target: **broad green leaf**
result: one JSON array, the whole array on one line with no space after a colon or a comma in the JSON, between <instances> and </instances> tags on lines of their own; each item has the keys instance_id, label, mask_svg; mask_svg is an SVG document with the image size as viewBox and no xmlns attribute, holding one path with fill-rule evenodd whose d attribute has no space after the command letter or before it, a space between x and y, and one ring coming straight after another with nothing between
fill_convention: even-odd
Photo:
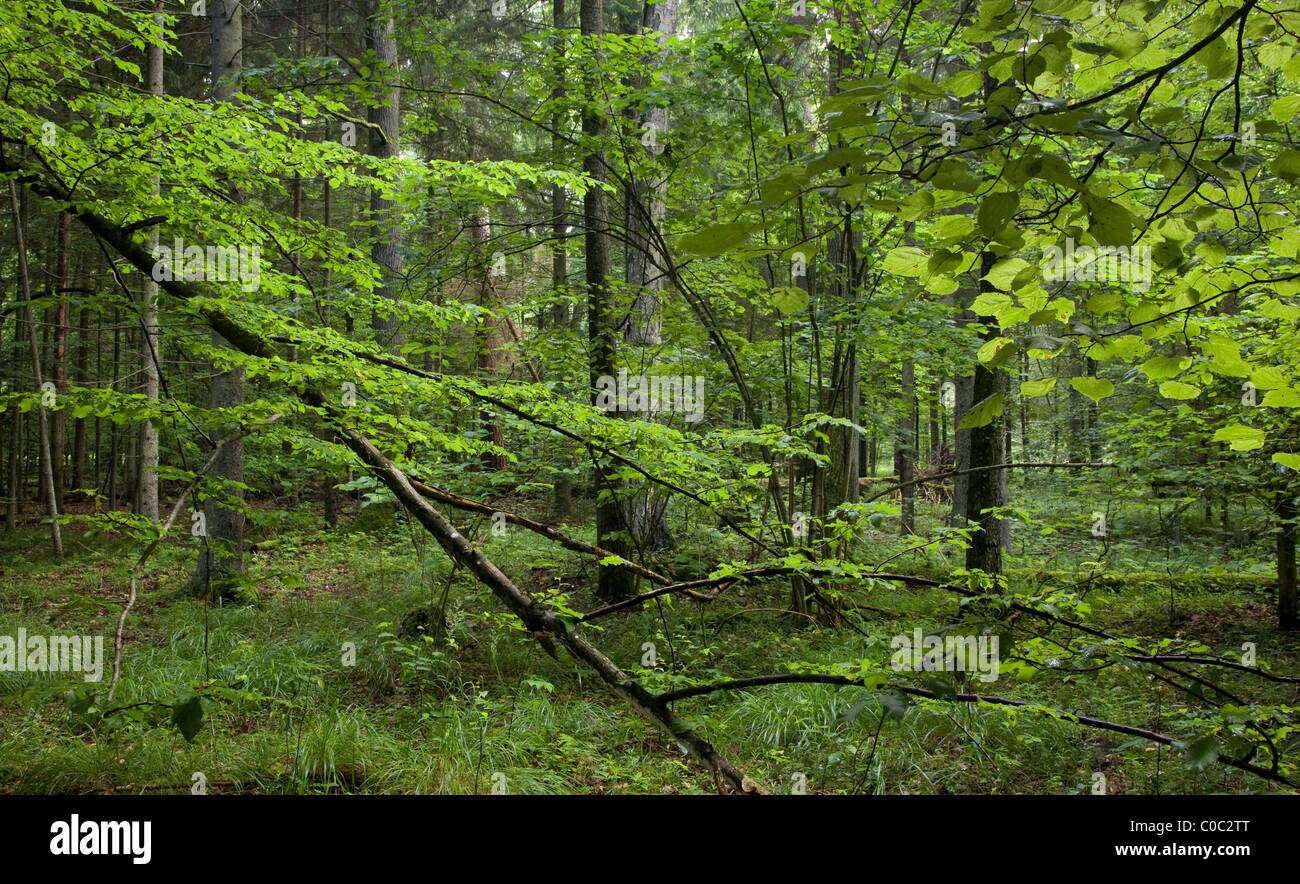
<instances>
[{"instance_id":1,"label":"broad green leaf","mask_svg":"<svg viewBox=\"0 0 1300 884\"><path fill-rule=\"evenodd\" d=\"M929 256L919 248L911 246L901 246L890 250L885 256L883 266L886 271L895 275L907 277L913 277L920 276Z\"/></svg>"},{"instance_id":2,"label":"broad green leaf","mask_svg":"<svg viewBox=\"0 0 1300 884\"><path fill-rule=\"evenodd\" d=\"M931 227L931 234L937 238L944 239L958 239L968 237L975 229L974 220L968 216L962 215L946 215L935 220Z\"/></svg>"},{"instance_id":3,"label":"broad green leaf","mask_svg":"<svg viewBox=\"0 0 1300 884\"><path fill-rule=\"evenodd\" d=\"M1281 368L1274 366L1264 366L1253 371L1250 375L1250 380L1258 390L1273 390L1287 386L1288 382L1287 373Z\"/></svg>"},{"instance_id":4,"label":"broad green leaf","mask_svg":"<svg viewBox=\"0 0 1300 884\"><path fill-rule=\"evenodd\" d=\"M1257 449L1263 446L1266 435L1264 431L1239 424L1231 424L1216 431L1213 437L1213 441L1230 443L1231 450L1246 451Z\"/></svg>"},{"instance_id":5,"label":"broad green leaf","mask_svg":"<svg viewBox=\"0 0 1300 884\"><path fill-rule=\"evenodd\" d=\"M1219 742L1213 735L1206 735L1191 741L1184 746L1184 760L1186 765L1197 770L1203 770L1216 761L1219 755Z\"/></svg>"},{"instance_id":6,"label":"broad green leaf","mask_svg":"<svg viewBox=\"0 0 1300 884\"><path fill-rule=\"evenodd\" d=\"M1192 385L1173 381L1167 381L1160 384L1159 390L1161 397L1180 400L1188 400L1197 398L1201 392L1200 388Z\"/></svg>"},{"instance_id":7,"label":"broad green leaf","mask_svg":"<svg viewBox=\"0 0 1300 884\"><path fill-rule=\"evenodd\" d=\"M972 70L962 71L947 79L942 85L944 89L958 97L966 97L978 91L983 85L983 72Z\"/></svg>"},{"instance_id":8,"label":"broad green leaf","mask_svg":"<svg viewBox=\"0 0 1300 884\"><path fill-rule=\"evenodd\" d=\"M1173 377L1190 367L1193 361L1191 357L1154 357L1144 362L1140 369L1150 380L1155 381Z\"/></svg>"},{"instance_id":9,"label":"broad green leaf","mask_svg":"<svg viewBox=\"0 0 1300 884\"><path fill-rule=\"evenodd\" d=\"M1008 257L998 261L983 278L996 288L1002 291L1011 291L1013 281L1021 270L1030 265L1024 259L1016 257Z\"/></svg>"},{"instance_id":10,"label":"broad green leaf","mask_svg":"<svg viewBox=\"0 0 1300 884\"><path fill-rule=\"evenodd\" d=\"M980 230L987 236L991 237L996 235L1006 224L1016 210L1019 204L1019 194L1012 192L995 192L987 195L982 199L977 214L977 223Z\"/></svg>"},{"instance_id":11,"label":"broad green leaf","mask_svg":"<svg viewBox=\"0 0 1300 884\"><path fill-rule=\"evenodd\" d=\"M773 288L769 297L770 303L786 317L803 310L809 304L809 294L801 288L793 286Z\"/></svg>"},{"instance_id":12,"label":"broad green leaf","mask_svg":"<svg viewBox=\"0 0 1300 884\"><path fill-rule=\"evenodd\" d=\"M1020 384L1020 394L1025 397L1036 397L1045 396L1053 390L1058 378L1052 377L1039 380L1029 381L1025 381Z\"/></svg>"},{"instance_id":13,"label":"broad green leaf","mask_svg":"<svg viewBox=\"0 0 1300 884\"><path fill-rule=\"evenodd\" d=\"M981 427L990 423L1003 413L1005 403L1003 393L998 392L976 404L964 415L958 425L958 429L965 429Z\"/></svg>"},{"instance_id":14,"label":"broad green leaf","mask_svg":"<svg viewBox=\"0 0 1300 884\"><path fill-rule=\"evenodd\" d=\"M1008 295L996 292L985 292L979 294L971 305L971 310L978 315L987 316L996 316L1014 306L1014 300Z\"/></svg>"},{"instance_id":15,"label":"broad green leaf","mask_svg":"<svg viewBox=\"0 0 1300 884\"><path fill-rule=\"evenodd\" d=\"M982 345L977 354L979 361L990 368L996 368L1017 352L1019 348L1015 341L1004 337L1000 337L991 340Z\"/></svg>"},{"instance_id":16,"label":"broad green leaf","mask_svg":"<svg viewBox=\"0 0 1300 884\"><path fill-rule=\"evenodd\" d=\"M1271 166L1273 173L1286 181L1294 183L1300 176L1300 151L1289 149L1280 150Z\"/></svg>"},{"instance_id":17,"label":"broad green leaf","mask_svg":"<svg viewBox=\"0 0 1300 884\"><path fill-rule=\"evenodd\" d=\"M1113 394L1114 390L1113 383L1106 379L1091 377L1079 377L1070 379L1071 386L1080 393L1097 402Z\"/></svg>"},{"instance_id":18,"label":"broad green leaf","mask_svg":"<svg viewBox=\"0 0 1300 884\"><path fill-rule=\"evenodd\" d=\"M714 225L682 236L678 244L683 251L702 257L714 257L720 255L744 242L750 230L748 222L735 221Z\"/></svg>"},{"instance_id":19,"label":"broad green leaf","mask_svg":"<svg viewBox=\"0 0 1300 884\"><path fill-rule=\"evenodd\" d=\"M1292 387L1285 387L1268 391L1261 401L1261 406L1283 408L1300 408L1300 392Z\"/></svg>"},{"instance_id":20,"label":"broad green leaf","mask_svg":"<svg viewBox=\"0 0 1300 884\"><path fill-rule=\"evenodd\" d=\"M1269 113L1272 119L1280 123L1286 123L1293 119L1300 110L1300 95L1289 95L1278 99L1272 102L1269 107Z\"/></svg>"},{"instance_id":21,"label":"broad green leaf","mask_svg":"<svg viewBox=\"0 0 1300 884\"><path fill-rule=\"evenodd\" d=\"M1100 246L1128 246L1132 244L1132 217L1128 210L1114 201L1089 194L1084 194L1083 202L1089 218L1089 231Z\"/></svg>"},{"instance_id":22,"label":"broad green leaf","mask_svg":"<svg viewBox=\"0 0 1300 884\"><path fill-rule=\"evenodd\" d=\"M192 693L185 693L178 697L172 707L171 720L187 741L192 741L200 729L202 721L203 713L200 697Z\"/></svg>"}]
</instances>

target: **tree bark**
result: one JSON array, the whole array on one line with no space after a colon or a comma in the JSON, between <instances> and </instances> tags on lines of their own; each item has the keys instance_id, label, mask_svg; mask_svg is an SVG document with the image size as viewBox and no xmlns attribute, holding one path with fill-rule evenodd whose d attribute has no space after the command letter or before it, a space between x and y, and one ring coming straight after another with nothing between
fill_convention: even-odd
<instances>
[{"instance_id":1,"label":"tree bark","mask_svg":"<svg viewBox=\"0 0 1300 884\"><path fill-rule=\"evenodd\" d=\"M1278 626L1285 629L1300 629L1300 615L1297 604L1296 528L1297 508L1296 495L1289 489L1282 489L1277 492L1275 500L1275 513L1280 522L1276 548L1278 584Z\"/></svg>"},{"instance_id":2,"label":"tree bark","mask_svg":"<svg viewBox=\"0 0 1300 884\"><path fill-rule=\"evenodd\" d=\"M491 382L498 374L501 350L505 337L502 331L504 304L496 289L496 271L492 256L488 254L491 234L491 223L487 208L481 208L470 220L470 231L473 244L474 268L478 306L483 309L481 325L476 334L477 365L485 381ZM492 444L503 449L505 442L500 419L490 411L485 410L480 413L480 422ZM502 452L485 452L483 462L488 469L503 470L508 467L508 457Z\"/></svg>"},{"instance_id":3,"label":"tree bark","mask_svg":"<svg viewBox=\"0 0 1300 884\"><path fill-rule=\"evenodd\" d=\"M898 450L897 465L898 481L903 484L900 490L901 503L900 534L905 537L915 534L915 483L916 438L914 433L916 405L915 392L915 370L913 361L909 359L903 363L900 396L902 408L897 427L895 444Z\"/></svg>"},{"instance_id":4,"label":"tree bark","mask_svg":"<svg viewBox=\"0 0 1300 884\"><path fill-rule=\"evenodd\" d=\"M56 305L53 312L53 342L54 346L52 379L61 402L67 391L67 343L70 317L69 300L72 283L71 260L71 214L65 211L58 215L58 254L56 274ZM66 499L65 476L66 429L66 411L61 408L53 413L53 430L51 443L55 496L61 508Z\"/></svg>"},{"instance_id":5,"label":"tree bark","mask_svg":"<svg viewBox=\"0 0 1300 884\"><path fill-rule=\"evenodd\" d=\"M28 341L32 363L34 383L38 392L43 393L42 386L39 345L33 314L30 306L31 300L30 280L17 187L11 178L9 186L15 233L19 267L20 284L24 303L22 321L26 322L28 329ZM39 469L42 488L46 499L46 508L50 523L52 546L55 557L62 558L63 550L59 520L59 504L56 492L50 441L50 429L46 406L43 401L37 408L39 427L40 463Z\"/></svg>"},{"instance_id":6,"label":"tree bark","mask_svg":"<svg viewBox=\"0 0 1300 884\"><path fill-rule=\"evenodd\" d=\"M613 296L608 284L610 261L607 198L601 186L606 175L603 151L592 145L583 159L583 171L596 182L584 195L586 266L585 276L588 299L588 321L590 384L593 406L597 401L599 377L616 377L617 348ZM631 548L618 501L619 480L597 464L597 544L622 556L628 556ZM584 77L585 92L582 116L582 131L587 145L599 144L604 128L599 111L598 79L595 71L589 70ZM631 596L635 591L635 578L623 568L600 566L597 593L602 600L614 601ZM603 0L580 0L580 27L583 38L592 44L593 65L599 54L596 46L603 33Z\"/></svg>"},{"instance_id":7,"label":"tree bark","mask_svg":"<svg viewBox=\"0 0 1300 884\"><path fill-rule=\"evenodd\" d=\"M150 276L146 276L142 290L141 321L143 330L140 363L143 393L148 399L157 401L160 390L159 326L156 311L158 286ZM144 420L139 429L140 461L137 492L138 513L156 525L159 521L159 487L157 470L159 465L159 438L157 429L151 420ZM159 43L148 46L147 54L147 89L151 96L163 95L164 46ZM149 235L149 247L152 252L159 244L159 232L154 228ZM155 0L155 20L162 25L163 0ZM154 174L151 184L152 194L157 196L160 186L160 177Z\"/></svg>"},{"instance_id":8,"label":"tree bark","mask_svg":"<svg viewBox=\"0 0 1300 884\"><path fill-rule=\"evenodd\" d=\"M968 475L967 518L978 524L980 530L974 534L966 553L966 567L970 570L980 570L990 574L1000 574L1002 570L1003 531L1000 518L986 510L1006 506L1006 470L985 468L1005 462L1005 419L1000 416L981 426L970 429L969 468L979 470ZM997 394L1006 392L1005 373L988 368L976 360L972 389L973 401L976 405ZM980 257L980 292L995 290L984 278L998 260L991 251L985 250ZM998 335L991 326L985 334L986 341Z\"/></svg>"},{"instance_id":9,"label":"tree bark","mask_svg":"<svg viewBox=\"0 0 1300 884\"><path fill-rule=\"evenodd\" d=\"M396 83L398 64L394 22L386 0L366 0L366 30L367 48L373 51L375 58L374 75L379 99L369 110L369 155L381 159L391 159L399 156L400 118L400 90ZM400 208L396 201L385 198L379 188L373 188L370 197L370 216L375 238L371 251L372 260L381 268L382 278L376 293L382 299L395 303L399 296L398 287L402 271L401 247L402 237ZM376 309L372 317L372 326L381 345L395 350L404 341L396 313Z\"/></svg>"},{"instance_id":10,"label":"tree bark","mask_svg":"<svg viewBox=\"0 0 1300 884\"><path fill-rule=\"evenodd\" d=\"M225 505L226 493L207 497L204 506L206 539L190 584L192 594L213 593L224 598L232 594L234 579L243 571L244 533L244 516L238 508L240 502L238 493L230 492L231 506ZM241 3L237 0L209 0L212 32L212 75L214 102L234 102L238 89L238 81L242 71L243 27ZM245 370L238 364L222 370L214 364L210 394L210 406L215 411L237 407L245 402ZM209 475L216 479L242 483L246 474L243 438L221 448ZM214 346L227 349L231 346L217 331L212 338ZM232 188L232 200L242 202L244 198L237 188Z\"/></svg>"}]
</instances>

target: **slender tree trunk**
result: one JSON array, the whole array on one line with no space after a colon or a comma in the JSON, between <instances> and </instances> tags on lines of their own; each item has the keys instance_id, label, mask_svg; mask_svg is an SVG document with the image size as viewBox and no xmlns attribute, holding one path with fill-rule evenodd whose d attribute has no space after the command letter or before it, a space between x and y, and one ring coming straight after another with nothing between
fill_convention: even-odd
<instances>
[{"instance_id":1,"label":"slender tree trunk","mask_svg":"<svg viewBox=\"0 0 1300 884\"><path fill-rule=\"evenodd\" d=\"M190 585L194 594L212 593L221 597L230 597L233 580L243 571L244 517L238 507L238 496L232 492L230 496L236 498L230 507L224 504L225 494L208 497L205 503L206 540ZM212 75L215 102L234 102L242 69L243 27L240 0L209 0L212 32ZM245 400L245 371L241 365L222 371L214 364L209 403L214 411L241 406ZM242 439L222 447L209 475L217 479L243 483L245 458ZM229 344L215 331L212 338L213 345L228 350ZM244 197L232 188L234 200L241 202Z\"/></svg>"},{"instance_id":2,"label":"slender tree trunk","mask_svg":"<svg viewBox=\"0 0 1300 884\"><path fill-rule=\"evenodd\" d=\"M56 305L53 312L53 342L54 346L52 379L61 402L67 391L67 344L70 314L69 301L72 284L71 261L71 213L60 212L58 222L58 254L56 276ZM53 413L52 453L55 496L61 508L66 499L65 486L66 412L61 408Z\"/></svg>"},{"instance_id":3,"label":"slender tree trunk","mask_svg":"<svg viewBox=\"0 0 1300 884\"><path fill-rule=\"evenodd\" d=\"M915 485L911 484L915 477L915 460L916 438L914 433L915 423L915 371L913 361L909 359L903 363L900 396L903 408L899 420L896 437L898 472L898 482L904 483L901 489L901 509L900 532L903 537L915 534Z\"/></svg>"},{"instance_id":4,"label":"slender tree trunk","mask_svg":"<svg viewBox=\"0 0 1300 884\"><path fill-rule=\"evenodd\" d=\"M551 189L552 219L552 264L551 279L552 297L556 300L552 309L552 322L556 333L562 334L568 323L568 248L567 243L568 209L565 188L557 183ZM551 97L558 105L566 94L564 85L566 74L564 30L566 26L565 0L552 0L552 24L556 45L555 86ZM565 459L558 465L559 472L554 484L554 511L557 516L566 516L572 507L573 483L569 461ZM552 163L555 168L562 167L565 154L564 115L557 109L552 116Z\"/></svg>"},{"instance_id":5,"label":"slender tree trunk","mask_svg":"<svg viewBox=\"0 0 1300 884\"><path fill-rule=\"evenodd\" d=\"M141 322L143 328L140 364L143 394L150 400L157 400L160 392L159 324L156 309L158 285L147 275L143 284ZM157 471L159 466L159 437L157 428L151 420L144 420L139 429L139 443L140 461L137 492L139 514L156 525L159 521L159 488ZM148 46L147 54L147 86L150 96L163 95L164 46L159 43ZM163 0L155 0L155 20L161 25L163 16ZM159 232L154 228L149 235L149 247L151 251L158 246ZM151 191L156 197L160 187L160 177L154 174L151 183Z\"/></svg>"},{"instance_id":6,"label":"slender tree trunk","mask_svg":"<svg viewBox=\"0 0 1300 884\"><path fill-rule=\"evenodd\" d=\"M25 244L23 234L22 215L16 185L11 178L9 187L18 258L20 282L24 305L22 321L27 322L34 383L38 392L42 392L40 351L34 318L30 305L32 299ZM49 422L46 405L43 401L37 408L40 440L40 477L46 500L46 508L50 523L52 546L55 556L61 558L63 553L59 516L59 504L56 492L51 447Z\"/></svg>"},{"instance_id":7,"label":"slender tree trunk","mask_svg":"<svg viewBox=\"0 0 1300 884\"><path fill-rule=\"evenodd\" d=\"M84 489L90 487L87 440L87 418L78 418L74 420L72 455L72 482L75 489ZM89 366L90 335L89 322L89 309L84 307L78 311L78 344L76 364L76 383L81 386L86 386L90 383Z\"/></svg>"},{"instance_id":8,"label":"slender tree trunk","mask_svg":"<svg viewBox=\"0 0 1300 884\"><path fill-rule=\"evenodd\" d=\"M477 365L485 381L491 382L498 375L500 354L505 338L502 327L506 319L501 314L505 306L497 290L495 281L497 274L492 256L488 254L491 234L491 222L486 207L470 218L470 231L473 243L474 269L478 305L482 310L482 321L477 333ZM500 419L490 411L485 410L479 413L481 424L487 431L489 441L499 448L504 448L505 442ZM508 467L508 458L503 452L486 452L483 461L487 468L500 471Z\"/></svg>"},{"instance_id":9,"label":"slender tree trunk","mask_svg":"<svg viewBox=\"0 0 1300 884\"><path fill-rule=\"evenodd\" d=\"M386 0L366 0L366 26L367 46L375 55L374 75L382 91L383 104L370 107L368 118L370 122L369 153L375 158L390 159L399 156L400 118L400 90L397 85L398 61L394 22ZM398 301L402 268L401 250L402 236L400 207L395 201L387 199L377 187L370 195L370 214L376 238L372 246L372 260L382 269L382 279L376 295L389 301ZM391 348L399 347L403 339L396 313L376 310L372 322L379 344Z\"/></svg>"},{"instance_id":10,"label":"slender tree trunk","mask_svg":"<svg viewBox=\"0 0 1300 884\"><path fill-rule=\"evenodd\" d=\"M951 512L951 524L955 527L965 527L967 523L970 476L960 472L969 468L971 463L971 429L960 427L961 421L974 403L974 376L960 374L953 377L954 389L953 429L954 447L954 469L960 473L953 477L953 498ZM973 316L969 311L962 311L966 314Z\"/></svg>"},{"instance_id":11,"label":"slender tree trunk","mask_svg":"<svg viewBox=\"0 0 1300 884\"><path fill-rule=\"evenodd\" d=\"M940 399L942 394L941 383L937 378L931 385L930 395L927 399L928 431L929 436L927 460L931 464L935 463L942 450L942 442L940 435L939 413L942 407Z\"/></svg>"},{"instance_id":12,"label":"slender tree trunk","mask_svg":"<svg viewBox=\"0 0 1300 884\"><path fill-rule=\"evenodd\" d=\"M1296 527L1297 509L1296 496L1291 489L1282 489L1277 492L1275 500L1275 513L1280 522L1277 540L1278 614L1278 626L1285 629L1300 629L1300 613L1298 609L1296 547Z\"/></svg>"}]
</instances>

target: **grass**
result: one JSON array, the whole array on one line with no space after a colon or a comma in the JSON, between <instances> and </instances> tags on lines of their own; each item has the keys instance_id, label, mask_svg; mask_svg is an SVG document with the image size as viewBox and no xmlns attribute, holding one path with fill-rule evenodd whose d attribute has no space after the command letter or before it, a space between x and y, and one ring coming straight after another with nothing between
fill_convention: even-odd
<instances>
[{"instance_id":1,"label":"grass","mask_svg":"<svg viewBox=\"0 0 1300 884\"><path fill-rule=\"evenodd\" d=\"M478 586L392 515L374 514L344 530L324 531L307 512L275 526L276 544L249 557L252 603L211 607L181 592L196 551L183 542L163 546L150 564L149 578L127 622L122 678L115 698L73 676L0 672L0 793L187 792L201 780L210 793L710 793L716 787L676 744L636 715L565 654L555 662ZM776 791L888 793L1082 793L1101 772L1111 792L1154 793L1287 791L1248 774L1215 765L1199 770L1183 765L1180 752L1027 710L915 701L896 719L865 688L783 685L680 701L675 709L748 774ZM1157 556L1169 526L1139 494L1112 508L1112 537L1103 545L1087 531L1093 506L1067 486L1064 493L1034 494L1033 524L1052 529L1015 531L1008 571L1015 586L1075 586L1092 608L1091 623L1124 635L1197 638L1217 653L1235 653L1248 641L1276 672L1300 672L1300 638L1273 627L1266 549L1243 544L1225 561L1218 526L1198 523L1188 511L1177 558ZM893 635L943 626L959 616L954 597L939 590L883 584L848 594L851 601L872 606L857 624L867 635L782 616L787 586L774 582L733 591L706 607L678 597L605 622L592 638L616 663L655 686L787 671L792 661L823 668L871 657ZM125 598L130 558L112 538L69 535L68 556L59 563L47 558L38 525L0 536L4 604L0 633L104 635L106 666L111 669L112 639ZM1093 673L1051 672L1028 681L970 682L970 688L1176 734L1186 733L1198 710L1136 669L1116 666ZM537 594L564 594L574 608L589 607L593 564L518 530L496 538L483 527L480 543L511 577ZM699 574L731 554L714 533L682 532L676 562ZM944 574L961 560L959 548L931 546L895 558L888 570ZM447 636L401 635L402 613L438 601L446 593ZM190 741L171 723L172 710L192 691L201 694L205 717ZM909 547L885 526L861 537L863 555L877 561ZM1296 703L1290 686L1261 686L1229 674L1223 683L1250 690L1258 702ZM922 506L918 531L935 531L944 513L937 506ZM655 645L655 666L642 668L648 643Z\"/></svg>"}]
</instances>

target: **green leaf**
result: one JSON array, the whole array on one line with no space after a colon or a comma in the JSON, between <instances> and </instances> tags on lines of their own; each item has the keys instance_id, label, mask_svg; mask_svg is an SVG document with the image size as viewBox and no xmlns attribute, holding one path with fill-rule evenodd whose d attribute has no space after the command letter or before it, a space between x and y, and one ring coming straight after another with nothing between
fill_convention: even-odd
<instances>
[{"instance_id":1,"label":"green leaf","mask_svg":"<svg viewBox=\"0 0 1300 884\"><path fill-rule=\"evenodd\" d=\"M1026 260L1016 257L1008 257L998 261L983 278L996 288L1003 291L1010 291L1012 287L1012 282L1023 269L1029 265Z\"/></svg>"},{"instance_id":2,"label":"green leaf","mask_svg":"<svg viewBox=\"0 0 1300 884\"><path fill-rule=\"evenodd\" d=\"M1293 183L1300 177L1300 151L1287 149L1279 152L1272 164L1272 171L1280 178Z\"/></svg>"},{"instance_id":3,"label":"green leaf","mask_svg":"<svg viewBox=\"0 0 1300 884\"><path fill-rule=\"evenodd\" d=\"M801 288L794 286L774 288L769 297L770 303L785 316L789 316L806 308L809 302L809 294Z\"/></svg>"},{"instance_id":4,"label":"green leaf","mask_svg":"<svg viewBox=\"0 0 1300 884\"><path fill-rule=\"evenodd\" d=\"M1287 386L1288 380L1286 372L1281 368L1274 366L1263 366L1252 372L1249 380L1255 385L1256 389L1270 391Z\"/></svg>"},{"instance_id":5,"label":"green leaf","mask_svg":"<svg viewBox=\"0 0 1300 884\"><path fill-rule=\"evenodd\" d=\"M1112 382L1106 379L1091 377L1079 377L1070 379L1071 386L1080 393L1096 402L1108 397L1114 393L1114 387Z\"/></svg>"},{"instance_id":6,"label":"green leaf","mask_svg":"<svg viewBox=\"0 0 1300 884\"><path fill-rule=\"evenodd\" d=\"M1004 337L998 337L987 342L978 350L977 357L980 362L990 368L996 368L1017 352L1019 348L1015 341Z\"/></svg>"},{"instance_id":7,"label":"green leaf","mask_svg":"<svg viewBox=\"0 0 1300 884\"><path fill-rule=\"evenodd\" d=\"M1100 246L1128 246L1132 244L1132 217L1128 210L1114 201L1098 197L1091 194L1085 194L1083 200L1084 206L1089 218L1089 231Z\"/></svg>"},{"instance_id":8,"label":"green leaf","mask_svg":"<svg viewBox=\"0 0 1300 884\"><path fill-rule=\"evenodd\" d=\"M1241 451L1255 450L1263 446L1266 435L1264 431L1239 424L1233 424L1217 430L1213 437L1214 442L1229 442L1232 450Z\"/></svg>"},{"instance_id":9,"label":"green leaf","mask_svg":"<svg viewBox=\"0 0 1300 884\"><path fill-rule=\"evenodd\" d=\"M968 237L975 229L974 219L964 215L948 215L935 220L931 227L931 234L937 238L944 239L958 239Z\"/></svg>"},{"instance_id":10,"label":"green leaf","mask_svg":"<svg viewBox=\"0 0 1300 884\"><path fill-rule=\"evenodd\" d=\"M1272 119L1280 123L1286 123L1293 119L1300 110L1300 95L1289 95L1278 99L1272 102L1269 107L1269 113Z\"/></svg>"},{"instance_id":11,"label":"green leaf","mask_svg":"<svg viewBox=\"0 0 1300 884\"><path fill-rule=\"evenodd\" d=\"M943 296L953 293L959 286L957 280L950 275L944 274L932 274L925 280L924 287L927 291L937 295Z\"/></svg>"},{"instance_id":12,"label":"green leaf","mask_svg":"<svg viewBox=\"0 0 1300 884\"><path fill-rule=\"evenodd\" d=\"M971 310L977 314L986 316L990 315L996 316L1015 305L1010 295L994 292L986 292L978 295L971 306Z\"/></svg>"},{"instance_id":13,"label":"green leaf","mask_svg":"<svg viewBox=\"0 0 1300 884\"><path fill-rule=\"evenodd\" d=\"M1300 392L1291 386L1268 391L1260 403L1263 407L1288 408L1300 408Z\"/></svg>"},{"instance_id":14,"label":"green leaf","mask_svg":"<svg viewBox=\"0 0 1300 884\"><path fill-rule=\"evenodd\" d=\"M921 249L911 246L902 246L890 250L886 255L883 262L884 269L891 274L908 277L920 276L929 256Z\"/></svg>"},{"instance_id":15,"label":"green leaf","mask_svg":"<svg viewBox=\"0 0 1300 884\"><path fill-rule=\"evenodd\" d=\"M1193 361L1191 357L1155 357L1144 362L1140 369L1150 380L1155 381L1170 378L1180 373L1190 366Z\"/></svg>"},{"instance_id":16,"label":"green leaf","mask_svg":"<svg viewBox=\"0 0 1300 884\"><path fill-rule=\"evenodd\" d=\"M958 73L948 79L942 84L942 88L958 97L965 97L974 93L983 86L983 73L975 70L966 70Z\"/></svg>"},{"instance_id":17,"label":"green leaf","mask_svg":"<svg viewBox=\"0 0 1300 884\"><path fill-rule=\"evenodd\" d=\"M1002 393L998 392L976 404L964 415L958 425L958 429L966 429L986 426L1001 415L1004 409L1004 397Z\"/></svg>"},{"instance_id":18,"label":"green leaf","mask_svg":"<svg viewBox=\"0 0 1300 884\"><path fill-rule=\"evenodd\" d=\"M1193 385L1172 381L1166 381L1160 385L1159 390L1161 397L1180 400L1188 400L1197 398L1201 394L1201 389Z\"/></svg>"},{"instance_id":19,"label":"green leaf","mask_svg":"<svg viewBox=\"0 0 1300 884\"><path fill-rule=\"evenodd\" d=\"M683 251L702 257L715 257L739 245L744 242L750 230L750 224L741 220L714 225L682 236L678 244Z\"/></svg>"},{"instance_id":20,"label":"green leaf","mask_svg":"<svg viewBox=\"0 0 1300 884\"><path fill-rule=\"evenodd\" d=\"M1020 384L1020 394L1025 397L1038 397L1045 396L1053 390L1057 382L1057 378L1052 377L1043 379L1031 381L1025 381Z\"/></svg>"},{"instance_id":21,"label":"green leaf","mask_svg":"<svg viewBox=\"0 0 1300 884\"><path fill-rule=\"evenodd\" d=\"M1279 452L1272 455L1272 461L1283 466L1296 470L1300 470L1300 455L1288 453Z\"/></svg>"},{"instance_id":22,"label":"green leaf","mask_svg":"<svg viewBox=\"0 0 1300 884\"><path fill-rule=\"evenodd\" d=\"M195 694L187 692L180 695L173 704L172 708L171 721L180 731L187 742L192 741L201 727L203 712L200 698Z\"/></svg>"},{"instance_id":23,"label":"green leaf","mask_svg":"<svg viewBox=\"0 0 1300 884\"><path fill-rule=\"evenodd\" d=\"M908 706L908 698L904 695L889 693L881 693L876 696L882 708L887 715L897 721L902 721Z\"/></svg>"},{"instance_id":24,"label":"green leaf","mask_svg":"<svg viewBox=\"0 0 1300 884\"><path fill-rule=\"evenodd\" d=\"M986 195L981 202L977 214L977 223L980 230L988 237L993 237L1003 228L1019 206L1019 194L1012 192L997 192Z\"/></svg>"},{"instance_id":25,"label":"green leaf","mask_svg":"<svg viewBox=\"0 0 1300 884\"><path fill-rule=\"evenodd\" d=\"M1219 755L1219 743L1216 737L1209 734L1188 742L1184 748L1184 761L1188 766L1201 771L1216 761Z\"/></svg>"}]
</instances>

